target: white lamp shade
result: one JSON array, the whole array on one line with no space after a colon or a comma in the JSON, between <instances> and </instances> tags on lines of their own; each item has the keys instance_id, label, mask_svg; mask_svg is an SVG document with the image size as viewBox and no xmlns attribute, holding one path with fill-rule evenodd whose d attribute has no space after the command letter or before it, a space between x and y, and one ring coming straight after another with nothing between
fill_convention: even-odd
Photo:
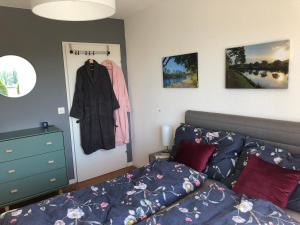
<instances>
[{"instance_id":1,"label":"white lamp shade","mask_svg":"<svg viewBox=\"0 0 300 225\"><path fill-rule=\"evenodd\" d=\"M116 11L116 7L115 0L31 0L32 12L37 15L43 17L50 19L68 21L85 21L96 20L106 18L112 16Z\"/></svg>"},{"instance_id":2,"label":"white lamp shade","mask_svg":"<svg viewBox=\"0 0 300 225\"><path fill-rule=\"evenodd\" d=\"M168 147L171 143L172 139L172 127L168 125L163 125L161 128L162 138L162 142L164 147Z\"/></svg>"}]
</instances>

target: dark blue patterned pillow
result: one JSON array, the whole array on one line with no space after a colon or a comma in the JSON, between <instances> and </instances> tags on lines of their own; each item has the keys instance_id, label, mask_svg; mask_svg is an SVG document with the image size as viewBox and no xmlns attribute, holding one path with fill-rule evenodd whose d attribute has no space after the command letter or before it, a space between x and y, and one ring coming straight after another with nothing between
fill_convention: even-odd
<instances>
[{"instance_id":1,"label":"dark blue patterned pillow","mask_svg":"<svg viewBox=\"0 0 300 225\"><path fill-rule=\"evenodd\" d=\"M197 128L191 125L187 124L181 124L176 130L175 134L174 145L171 152L171 158L174 159L177 152L178 148L179 145L182 140L188 140L195 141L196 143L200 143L202 142L201 138L202 140L203 129L201 128Z\"/></svg>"},{"instance_id":2,"label":"dark blue patterned pillow","mask_svg":"<svg viewBox=\"0 0 300 225\"><path fill-rule=\"evenodd\" d=\"M176 129L174 145L171 154L173 159L175 157L179 144L183 140L192 140L197 143L212 144L216 144L217 146L216 150L209 162L207 168L205 170L209 177L220 181L227 177L232 171L234 167L236 159L237 159L243 145L244 140L244 136L236 133L223 131L210 131L204 128L197 128L191 125L186 124L182 124Z\"/></svg>"},{"instance_id":3,"label":"dark blue patterned pillow","mask_svg":"<svg viewBox=\"0 0 300 225\"><path fill-rule=\"evenodd\" d=\"M286 150L279 148L263 142L263 141L248 137L246 140L244 147L244 150L252 154L254 154L265 161L275 164L283 168L294 170L299 170L300 172L300 157L296 157ZM247 161L245 161L244 163L245 167L247 165Z\"/></svg>"},{"instance_id":4,"label":"dark blue patterned pillow","mask_svg":"<svg viewBox=\"0 0 300 225\"><path fill-rule=\"evenodd\" d=\"M292 195L290 196L289 201L287 207L288 208L295 211L300 212L300 181L296 189Z\"/></svg>"},{"instance_id":5,"label":"dark blue patterned pillow","mask_svg":"<svg viewBox=\"0 0 300 225\"><path fill-rule=\"evenodd\" d=\"M283 149L267 144L262 141L253 138L247 137L244 147L238 160L235 169L234 173L233 173L227 178L225 182L229 187L233 187L241 173L246 166L250 155L254 154L265 161L275 164L283 168L294 170L300 170L300 155L293 155L289 152ZM296 211L300 212L300 184L289 200L288 208Z\"/></svg>"},{"instance_id":6,"label":"dark blue patterned pillow","mask_svg":"<svg viewBox=\"0 0 300 225\"><path fill-rule=\"evenodd\" d=\"M251 150L249 149L243 149L240 154L240 155L237 160L236 163L233 173L230 174L223 182L224 184L230 188L234 188L233 187L237 181L243 169L244 169L248 162L248 158L251 153ZM253 153L254 155L256 152L256 150L254 150Z\"/></svg>"},{"instance_id":7,"label":"dark blue patterned pillow","mask_svg":"<svg viewBox=\"0 0 300 225\"><path fill-rule=\"evenodd\" d=\"M289 199L288 206L286 207L295 211L300 212L300 181L296 189ZM300 154L296 154L298 155L294 155L295 158L300 159Z\"/></svg>"},{"instance_id":8,"label":"dark blue patterned pillow","mask_svg":"<svg viewBox=\"0 0 300 225\"><path fill-rule=\"evenodd\" d=\"M216 150L208 164L208 165L205 171L207 173L208 177L220 181L222 181L230 175L233 171L240 152L244 143L244 136L240 134L235 133L226 131L213 131L205 130L204 134L202 138L202 143L212 144L216 144L217 146Z\"/></svg>"}]
</instances>

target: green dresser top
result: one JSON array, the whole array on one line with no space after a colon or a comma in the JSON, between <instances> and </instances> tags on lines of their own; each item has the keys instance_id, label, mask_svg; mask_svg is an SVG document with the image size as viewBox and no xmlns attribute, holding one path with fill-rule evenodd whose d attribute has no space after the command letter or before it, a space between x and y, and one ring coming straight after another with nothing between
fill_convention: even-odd
<instances>
[{"instance_id":1,"label":"green dresser top","mask_svg":"<svg viewBox=\"0 0 300 225\"><path fill-rule=\"evenodd\" d=\"M63 131L54 126L50 126L46 129L42 128L34 128L21 130L9 132L4 133L0 133L0 142L3 141L12 140L12 139L29 137L31 136L42 135L52 133L61 132Z\"/></svg>"}]
</instances>

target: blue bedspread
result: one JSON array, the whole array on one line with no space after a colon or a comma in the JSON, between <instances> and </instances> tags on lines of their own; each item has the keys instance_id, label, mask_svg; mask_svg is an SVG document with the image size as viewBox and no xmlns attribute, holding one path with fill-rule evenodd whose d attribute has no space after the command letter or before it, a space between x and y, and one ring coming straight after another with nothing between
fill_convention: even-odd
<instances>
[{"instance_id":1,"label":"blue bedspread","mask_svg":"<svg viewBox=\"0 0 300 225\"><path fill-rule=\"evenodd\" d=\"M293 220L281 209L270 202L262 200L249 199L244 196L240 197L224 186L214 183L203 191L193 194L191 197L160 214L157 214L138 224L139 225L217 225L235 225L239 224L256 225L294 225L298 224Z\"/></svg>"},{"instance_id":2,"label":"blue bedspread","mask_svg":"<svg viewBox=\"0 0 300 225\"><path fill-rule=\"evenodd\" d=\"M16 224L19 225L115 225L132 225L168 206L182 198L205 182L206 176L178 163L163 161L156 161L149 165L138 169L131 173L95 186L78 191L61 195L26 207L3 214L0 218L0 225Z\"/></svg>"}]
</instances>

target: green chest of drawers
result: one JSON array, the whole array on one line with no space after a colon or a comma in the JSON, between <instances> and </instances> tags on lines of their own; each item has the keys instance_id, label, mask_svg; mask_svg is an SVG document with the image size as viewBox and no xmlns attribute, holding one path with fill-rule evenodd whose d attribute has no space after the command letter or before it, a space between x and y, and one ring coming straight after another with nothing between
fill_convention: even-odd
<instances>
[{"instance_id":1,"label":"green chest of drawers","mask_svg":"<svg viewBox=\"0 0 300 225\"><path fill-rule=\"evenodd\" d=\"M49 192L55 191L68 184L63 136L63 132L56 127L52 126L47 129L36 128L0 134L0 207L6 206Z\"/></svg>"}]
</instances>

